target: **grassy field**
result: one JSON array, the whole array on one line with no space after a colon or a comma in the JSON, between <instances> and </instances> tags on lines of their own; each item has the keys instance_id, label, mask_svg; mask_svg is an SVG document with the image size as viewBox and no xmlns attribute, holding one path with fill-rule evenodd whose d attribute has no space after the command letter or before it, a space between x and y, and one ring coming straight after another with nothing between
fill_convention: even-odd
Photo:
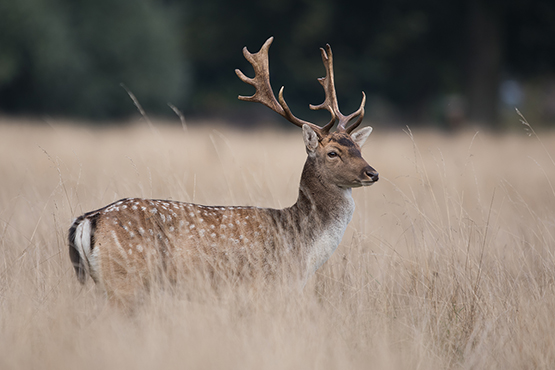
<instances>
[{"instance_id":1,"label":"grassy field","mask_svg":"<svg viewBox=\"0 0 555 370\"><path fill-rule=\"evenodd\" d=\"M67 252L67 231L74 217L123 197L167 198L212 205L252 205L281 208L294 203L305 153L300 130L242 132L205 124L184 129L178 125L138 123L131 127L98 129L54 123L50 125L3 121L0 125L0 369L479 369L549 369L555 365L555 162L555 134L527 135L525 131L497 136L479 131L448 136L432 132L375 129L363 151L368 162L380 172L380 181L372 187L352 191L358 208L339 249L309 282L301 296L278 291L258 298L230 290L217 295L207 289L184 297L161 293L130 317L114 309L96 289L91 279L81 288L74 275Z\"/></svg>"}]
</instances>

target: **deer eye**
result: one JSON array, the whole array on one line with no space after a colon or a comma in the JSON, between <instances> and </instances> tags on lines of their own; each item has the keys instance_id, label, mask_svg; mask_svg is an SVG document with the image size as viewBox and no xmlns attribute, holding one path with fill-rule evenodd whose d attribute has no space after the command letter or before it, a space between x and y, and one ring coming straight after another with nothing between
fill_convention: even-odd
<instances>
[{"instance_id":1,"label":"deer eye","mask_svg":"<svg viewBox=\"0 0 555 370\"><path fill-rule=\"evenodd\" d=\"M338 154L334 151L332 151L327 154L329 158L334 158L338 156Z\"/></svg>"}]
</instances>

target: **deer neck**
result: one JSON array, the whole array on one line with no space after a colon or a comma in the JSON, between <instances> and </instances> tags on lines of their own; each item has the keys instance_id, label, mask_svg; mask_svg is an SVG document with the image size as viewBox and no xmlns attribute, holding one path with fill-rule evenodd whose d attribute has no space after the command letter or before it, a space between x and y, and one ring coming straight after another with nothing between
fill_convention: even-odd
<instances>
[{"instance_id":1,"label":"deer neck","mask_svg":"<svg viewBox=\"0 0 555 370\"><path fill-rule=\"evenodd\" d=\"M304 216L317 221L323 227L329 226L332 223L336 222L339 218L348 216L349 222L354 210L354 202L352 196L352 192L350 188L342 188L325 180L319 170L316 161L313 157L308 157L304 166L300 182L298 199L294 207Z\"/></svg>"},{"instance_id":2,"label":"deer neck","mask_svg":"<svg viewBox=\"0 0 555 370\"><path fill-rule=\"evenodd\" d=\"M350 188L341 188L326 181L318 170L316 159L309 156L304 166L301 178L297 202L287 210L290 214L290 219L295 220L298 235L303 242L298 244L306 269L305 279L311 276L331 255L337 248L350 221L355 207Z\"/></svg>"}]
</instances>

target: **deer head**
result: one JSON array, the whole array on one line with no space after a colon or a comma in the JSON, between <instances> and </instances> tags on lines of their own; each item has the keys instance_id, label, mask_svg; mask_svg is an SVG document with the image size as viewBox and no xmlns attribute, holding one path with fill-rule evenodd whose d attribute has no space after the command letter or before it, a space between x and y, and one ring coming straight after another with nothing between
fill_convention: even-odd
<instances>
[{"instance_id":1,"label":"deer head","mask_svg":"<svg viewBox=\"0 0 555 370\"><path fill-rule=\"evenodd\" d=\"M255 72L255 78L246 77L239 69L234 70L242 81L255 87L256 91L253 96L239 96L240 100L262 103L297 126L302 127L304 141L308 156L308 163L312 163L316 168L317 176L327 183L330 183L342 188L348 188L371 185L377 181L379 177L377 172L362 158L361 148L372 131L372 127L366 127L354 131L361 123L365 113L364 108L367 96L362 92L362 101L359 109L347 116L343 115L339 110L334 81L333 56L330 44L326 45L326 49L321 48L321 55L326 71L326 76L318 79L325 92L324 102L318 105L309 105L310 109L315 110L325 109L331 114L331 120L323 126L302 120L293 115L283 96L284 86L280 89L277 100L274 94L269 79L269 68L268 51L274 37L270 37L263 45L258 53L250 53L245 46L243 54L253 67ZM331 130L337 121L337 128L333 133ZM348 126L349 122L356 118L355 122Z\"/></svg>"}]
</instances>

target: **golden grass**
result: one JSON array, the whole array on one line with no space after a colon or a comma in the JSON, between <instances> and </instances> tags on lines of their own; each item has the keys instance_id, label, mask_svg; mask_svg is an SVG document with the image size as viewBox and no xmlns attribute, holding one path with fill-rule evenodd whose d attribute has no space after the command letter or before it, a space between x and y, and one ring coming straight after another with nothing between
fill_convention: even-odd
<instances>
[{"instance_id":1,"label":"golden grass","mask_svg":"<svg viewBox=\"0 0 555 370\"><path fill-rule=\"evenodd\" d=\"M392 369L550 369L555 363L555 285L555 165L548 154L555 155L555 134L528 137L524 133L495 136L480 132L447 136L430 132L383 131L378 125L364 150L365 159L380 172L380 182L372 187L352 191L358 208L338 250L310 281L301 296L281 291L257 299L233 289L216 296L207 290L181 296L161 292L130 318L109 306L90 279L84 289L77 283L67 252L66 232L74 217L125 196L167 198L213 205L251 205L281 208L294 203L305 154L300 131L274 131L240 132L214 126L192 127L186 132L179 126L159 125L98 129L60 124L42 125L20 122L4 122L0 127L0 369L8 369Z\"/></svg>"}]
</instances>

